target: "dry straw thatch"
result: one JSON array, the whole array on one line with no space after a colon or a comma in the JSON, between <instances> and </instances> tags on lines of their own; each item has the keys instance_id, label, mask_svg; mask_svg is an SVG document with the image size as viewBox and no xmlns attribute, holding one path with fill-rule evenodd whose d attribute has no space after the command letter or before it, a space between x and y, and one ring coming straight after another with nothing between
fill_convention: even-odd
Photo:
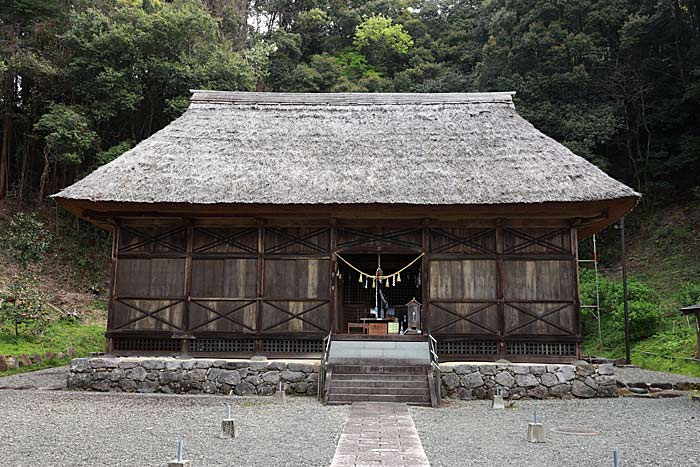
<instances>
[{"instance_id":1,"label":"dry straw thatch","mask_svg":"<svg viewBox=\"0 0 700 467\"><path fill-rule=\"evenodd\" d=\"M58 199L144 203L239 204L371 204L455 205L598 201L639 196L633 191L536 129L515 111L510 93L451 94L295 94L195 91L189 109L178 119L115 160L55 195Z\"/></svg>"}]
</instances>

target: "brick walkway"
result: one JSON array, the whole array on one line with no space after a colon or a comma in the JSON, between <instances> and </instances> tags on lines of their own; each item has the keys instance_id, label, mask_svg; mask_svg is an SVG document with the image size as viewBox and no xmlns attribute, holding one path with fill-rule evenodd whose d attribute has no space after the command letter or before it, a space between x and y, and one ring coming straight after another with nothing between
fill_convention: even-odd
<instances>
[{"instance_id":1,"label":"brick walkway","mask_svg":"<svg viewBox=\"0 0 700 467\"><path fill-rule=\"evenodd\" d=\"M341 435L331 467L397 466L412 467L429 467L429 462L423 448L414 424L406 404L398 403L353 403L348 420Z\"/></svg>"}]
</instances>

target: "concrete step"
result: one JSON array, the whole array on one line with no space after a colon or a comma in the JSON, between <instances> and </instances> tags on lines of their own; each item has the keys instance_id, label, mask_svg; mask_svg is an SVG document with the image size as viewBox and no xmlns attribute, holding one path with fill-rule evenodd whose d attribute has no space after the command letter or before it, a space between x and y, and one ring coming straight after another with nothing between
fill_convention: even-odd
<instances>
[{"instance_id":1,"label":"concrete step","mask_svg":"<svg viewBox=\"0 0 700 467\"><path fill-rule=\"evenodd\" d=\"M341 364L350 363L354 360L374 361L377 364L389 364L393 362L406 362L403 364L430 365L430 360L429 345L427 341L417 342L393 341L374 342L366 341L345 341L333 340L330 347L329 360L329 364Z\"/></svg>"},{"instance_id":2,"label":"concrete step","mask_svg":"<svg viewBox=\"0 0 700 467\"><path fill-rule=\"evenodd\" d=\"M398 402L418 404L430 404L430 395L402 395L370 394L336 394L330 393L328 399L328 404L339 404L357 402Z\"/></svg>"},{"instance_id":3,"label":"concrete step","mask_svg":"<svg viewBox=\"0 0 700 467\"><path fill-rule=\"evenodd\" d=\"M330 394L334 396L341 394L366 395L413 395L429 397L430 391L426 384L426 387L398 388L368 387L332 387Z\"/></svg>"},{"instance_id":4,"label":"concrete step","mask_svg":"<svg viewBox=\"0 0 700 467\"><path fill-rule=\"evenodd\" d=\"M417 375L425 375L430 368L431 367L422 365L418 366L400 366L396 365L388 366L368 365L364 364L348 365L344 364L342 365L332 365L331 368L334 374L394 374Z\"/></svg>"},{"instance_id":5,"label":"concrete step","mask_svg":"<svg viewBox=\"0 0 700 467\"><path fill-rule=\"evenodd\" d=\"M427 378L412 380L398 380L376 379L368 379L364 378L360 379L337 379L333 377L330 384L331 389L345 387L368 387L391 388L409 388L422 386L423 384L427 386Z\"/></svg>"},{"instance_id":6,"label":"concrete step","mask_svg":"<svg viewBox=\"0 0 700 467\"><path fill-rule=\"evenodd\" d=\"M385 381L427 381L427 374L423 373L424 374L349 374L337 373L333 371L331 381L340 380L362 380Z\"/></svg>"}]
</instances>

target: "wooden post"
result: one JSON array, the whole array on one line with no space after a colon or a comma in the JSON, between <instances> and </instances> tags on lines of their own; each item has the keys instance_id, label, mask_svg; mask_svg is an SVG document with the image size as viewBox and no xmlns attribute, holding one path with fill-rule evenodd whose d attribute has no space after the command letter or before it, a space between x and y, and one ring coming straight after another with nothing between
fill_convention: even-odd
<instances>
[{"instance_id":1,"label":"wooden post","mask_svg":"<svg viewBox=\"0 0 700 467\"><path fill-rule=\"evenodd\" d=\"M120 228L118 219L113 219L112 243L111 256L111 270L108 309L107 330L109 331L113 329L114 325L115 303L116 293L116 280L118 263L119 249L119 238ZM105 353L111 353L113 350L113 343L111 338L107 338L105 344Z\"/></svg>"},{"instance_id":2,"label":"wooden post","mask_svg":"<svg viewBox=\"0 0 700 467\"><path fill-rule=\"evenodd\" d=\"M430 237L429 220L425 218L422 223L423 224L422 233L422 248L423 256L421 261L422 283L421 293L422 295L422 305L421 328L423 333L427 332L431 333L430 320L430 263L429 259L430 245Z\"/></svg>"},{"instance_id":3,"label":"wooden post","mask_svg":"<svg viewBox=\"0 0 700 467\"><path fill-rule=\"evenodd\" d=\"M700 310L696 310L695 313L695 337L697 340L697 348L698 346L697 352L694 357L700 360Z\"/></svg>"},{"instance_id":4,"label":"wooden post","mask_svg":"<svg viewBox=\"0 0 700 467\"><path fill-rule=\"evenodd\" d=\"M338 309L337 296L338 284L336 272L337 272L337 260L336 256L337 240L336 219L330 219L329 227L330 245L330 259L329 263L330 271L330 288L329 292L330 310L330 332L338 332L339 319L338 318Z\"/></svg>"},{"instance_id":5,"label":"wooden post","mask_svg":"<svg viewBox=\"0 0 700 467\"><path fill-rule=\"evenodd\" d=\"M693 314L695 317L696 344L696 359L700 362L700 304L695 305L682 308L681 311L686 317L687 320L688 315Z\"/></svg>"},{"instance_id":6,"label":"wooden post","mask_svg":"<svg viewBox=\"0 0 700 467\"><path fill-rule=\"evenodd\" d=\"M193 237L194 233L193 222L191 218L184 219L187 226L186 237L186 250L185 267L184 290L185 299L182 326L183 339L181 340L180 353L183 356L187 356L189 351L190 329L190 313L192 289L192 273L193 263L192 259L193 245Z\"/></svg>"},{"instance_id":7,"label":"wooden post","mask_svg":"<svg viewBox=\"0 0 700 467\"><path fill-rule=\"evenodd\" d=\"M574 304L575 328L577 331L577 338L582 339L583 334L581 313L579 291L580 286L579 281L579 266L578 243L578 232L575 226L572 226L570 230L570 241L573 258L573 262L572 266L573 270L572 286L573 288L572 297ZM581 360L582 356L581 342L576 342L576 358Z\"/></svg>"},{"instance_id":8,"label":"wooden post","mask_svg":"<svg viewBox=\"0 0 700 467\"><path fill-rule=\"evenodd\" d=\"M503 243L503 219L497 219L495 231L496 267L496 291L499 337L498 354L502 356L506 355L505 334L505 314L504 291L504 282Z\"/></svg>"},{"instance_id":9,"label":"wooden post","mask_svg":"<svg viewBox=\"0 0 700 467\"><path fill-rule=\"evenodd\" d=\"M696 322L696 360L697 358L700 362L700 310L696 310L695 314Z\"/></svg>"},{"instance_id":10,"label":"wooden post","mask_svg":"<svg viewBox=\"0 0 700 467\"><path fill-rule=\"evenodd\" d=\"M264 293L264 244L265 228L263 219L257 219L258 234L257 245L257 265L256 288L256 332L255 353L257 354L262 352L262 338L261 334L262 326L262 300Z\"/></svg>"}]
</instances>

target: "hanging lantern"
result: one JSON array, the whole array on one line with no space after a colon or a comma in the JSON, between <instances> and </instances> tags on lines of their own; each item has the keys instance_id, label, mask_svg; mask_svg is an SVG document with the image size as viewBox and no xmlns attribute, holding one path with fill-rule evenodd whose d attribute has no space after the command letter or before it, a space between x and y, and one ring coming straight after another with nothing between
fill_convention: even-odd
<instances>
[{"instance_id":1,"label":"hanging lantern","mask_svg":"<svg viewBox=\"0 0 700 467\"><path fill-rule=\"evenodd\" d=\"M362 274L360 274L358 280L359 283L362 283L363 282L363 278Z\"/></svg>"},{"instance_id":2,"label":"hanging lantern","mask_svg":"<svg viewBox=\"0 0 700 467\"><path fill-rule=\"evenodd\" d=\"M372 286L373 289L377 287L376 286L377 279L375 279L377 278L373 279Z\"/></svg>"},{"instance_id":3,"label":"hanging lantern","mask_svg":"<svg viewBox=\"0 0 700 467\"><path fill-rule=\"evenodd\" d=\"M401 272L397 273L396 278L396 282L401 282L401 277L400 273Z\"/></svg>"},{"instance_id":4,"label":"hanging lantern","mask_svg":"<svg viewBox=\"0 0 700 467\"><path fill-rule=\"evenodd\" d=\"M389 287L390 285L389 279L387 278L385 283L385 287Z\"/></svg>"}]
</instances>

